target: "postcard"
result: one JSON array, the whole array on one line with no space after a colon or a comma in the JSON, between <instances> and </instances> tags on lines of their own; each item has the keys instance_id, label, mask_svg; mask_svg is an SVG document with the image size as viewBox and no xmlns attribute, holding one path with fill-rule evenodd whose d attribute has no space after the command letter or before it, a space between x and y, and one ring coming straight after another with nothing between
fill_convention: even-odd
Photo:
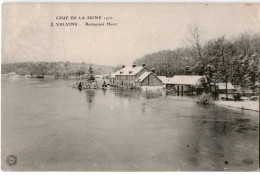
<instances>
[{"instance_id":1,"label":"postcard","mask_svg":"<svg viewBox=\"0 0 260 175\"><path fill-rule=\"evenodd\" d=\"M1 113L1 158L3 171L117 171L125 172L149 171L259 171L259 135L260 25L260 4L174 4L168 3L136 4L46 3L3 3L2 8Z\"/></svg>"}]
</instances>

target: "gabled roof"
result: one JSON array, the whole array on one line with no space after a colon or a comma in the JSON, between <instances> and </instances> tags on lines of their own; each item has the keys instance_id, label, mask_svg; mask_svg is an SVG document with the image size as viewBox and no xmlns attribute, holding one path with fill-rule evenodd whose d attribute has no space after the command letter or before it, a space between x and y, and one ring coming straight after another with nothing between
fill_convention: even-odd
<instances>
[{"instance_id":1,"label":"gabled roof","mask_svg":"<svg viewBox=\"0 0 260 175\"><path fill-rule=\"evenodd\" d=\"M181 76L177 75L171 78L168 79L170 80L166 83L170 84L174 84L189 85L199 85L201 80L206 78L203 76L193 76L179 75Z\"/></svg>"},{"instance_id":2,"label":"gabled roof","mask_svg":"<svg viewBox=\"0 0 260 175\"><path fill-rule=\"evenodd\" d=\"M159 81L163 81L157 77L153 72L144 72L143 74L136 79L136 81L142 82L143 81L151 74L153 74Z\"/></svg>"},{"instance_id":3,"label":"gabled roof","mask_svg":"<svg viewBox=\"0 0 260 175\"><path fill-rule=\"evenodd\" d=\"M125 67L120 70L115 72L115 75L135 75L141 71L144 67L142 66L138 66L134 67L130 66L129 67Z\"/></svg>"},{"instance_id":4,"label":"gabled roof","mask_svg":"<svg viewBox=\"0 0 260 175\"><path fill-rule=\"evenodd\" d=\"M226 89L226 83L216 83L216 84L219 88L221 90ZM235 88L229 81L227 84L227 89L234 90Z\"/></svg>"},{"instance_id":5,"label":"gabled roof","mask_svg":"<svg viewBox=\"0 0 260 175\"><path fill-rule=\"evenodd\" d=\"M148 76L153 72L144 72L141 76L136 79L139 80L141 82Z\"/></svg>"}]
</instances>

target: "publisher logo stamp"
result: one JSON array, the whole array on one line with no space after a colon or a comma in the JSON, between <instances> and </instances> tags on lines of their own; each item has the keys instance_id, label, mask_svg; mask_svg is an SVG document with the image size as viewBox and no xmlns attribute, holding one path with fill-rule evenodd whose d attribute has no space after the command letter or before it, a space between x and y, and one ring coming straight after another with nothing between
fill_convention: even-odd
<instances>
[{"instance_id":1,"label":"publisher logo stamp","mask_svg":"<svg viewBox=\"0 0 260 175\"><path fill-rule=\"evenodd\" d=\"M17 157L14 155L9 155L6 157L6 161L9 166L13 166L17 164Z\"/></svg>"}]
</instances>

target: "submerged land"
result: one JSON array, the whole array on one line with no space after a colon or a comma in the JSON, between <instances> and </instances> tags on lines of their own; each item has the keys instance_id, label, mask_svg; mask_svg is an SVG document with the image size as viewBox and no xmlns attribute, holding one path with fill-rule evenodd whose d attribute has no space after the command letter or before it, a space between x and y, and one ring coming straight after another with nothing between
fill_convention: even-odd
<instances>
[{"instance_id":1,"label":"submerged land","mask_svg":"<svg viewBox=\"0 0 260 175\"><path fill-rule=\"evenodd\" d=\"M195 99L185 96L163 96L153 92L147 92L136 89L126 89L114 87L106 89L86 89L80 90L71 87L78 80L70 79L58 79L14 78L2 76L2 169L7 171L123 171L257 171L259 163L258 149L259 145L259 117L257 112L245 111L213 105L205 106L198 104ZM5 157L12 153L18 157L18 165L10 167L5 162Z\"/></svg>"}]
</instances>

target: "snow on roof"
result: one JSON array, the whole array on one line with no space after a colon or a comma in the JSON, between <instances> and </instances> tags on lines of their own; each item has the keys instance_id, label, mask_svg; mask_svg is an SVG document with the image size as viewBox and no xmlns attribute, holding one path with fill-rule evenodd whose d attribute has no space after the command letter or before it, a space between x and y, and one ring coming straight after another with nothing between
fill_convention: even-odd
<instances>
[{"instance_id":1,"label":"snow on roof","mask_svg":"<svg viewBox=\"0 0 260 175\"><path fill-rule=\"evenodd\" d=\"M138 80L141 82L148 76L153 72L144 72L139 78L138 76Z\"/></svg>"},{"instance_id":2,"label":"snow on roof","mask_svg":"<svg viewBox=\"0 0 260 175\"><path fill-rule=\"evenodd\" d=\"M179 76L177 75L175 76L171 78L170 77L167 83L170 84L174 84L189 85L195 85L200 84L200 80L206 77L202 76L189 76L183 75Z\"/></svg>"},{"instance_id":3,"label":"snow on roof","mask_svg":"<svg viewBox=\"0 0 260 175\"><path fill-rule=\"evenodd\" d=\"M162 82L163 83L165 84L166 83L169 81L169 80L170 79L165 76L157 76Z\"/></svg>"},{"instance_id":4,"label":"snow on roof","mask_svg":"<svg viewBox=\"0 0 260 175\"><path fill-rule=\"evenodd\" d=\"M145 72L135 80L141 82L145 79L151 74L152 74L156 77L161 81L163 81L157 77L159 76L157 76L153 73L151 72Z\"/></svg>"},{"instance_id":5,"label":"snow on roof","mask_svg":"<svg viewBox=\"0 0 260 175\"><path fill-rule=\"evenodd\" d=\"M120 70L116 72L115 71L115 75L135 75L143 69L145 67L139 66L135 66L137 67L128 66L130 67L125 67Z\"/></svg>"},{"instance_id":6,"label":"snow on roof","mask_svg":"<svg viewBox=\"0 0 260 175\"><path fill-rule=\"evenodd\" d=\"M108 77L112 78L115 78L116 72L114 73L110 73L112 74Z\"/></svg>"},{"instance_id":7,"label":"snow on roof","mask_svg":"<svg viewBox=\"0 0 260 175\"><path fill-rule=\"evenodd\" d=\"M226 83L216 83L220 90L221 89L226 89ZM227 84L227 89L235 89L235 88L229 81Z\"/></svg>"}]
</instances>

